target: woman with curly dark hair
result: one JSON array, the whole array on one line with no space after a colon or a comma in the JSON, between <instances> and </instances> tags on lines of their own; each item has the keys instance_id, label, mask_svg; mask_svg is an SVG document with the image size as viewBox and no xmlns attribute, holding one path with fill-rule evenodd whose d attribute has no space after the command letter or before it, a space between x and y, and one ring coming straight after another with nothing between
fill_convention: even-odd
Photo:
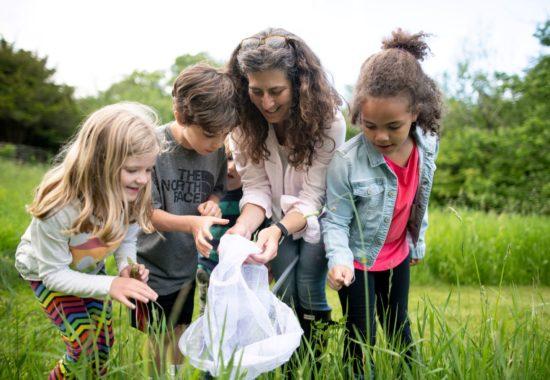
<instances>
[{"instance_id":1,"label":"woman with curly dark hair","mask_svg":"<svg viewBox=\"0 0 550 380\"><path fill-rule=\"evenodd\" d=\"M229 63L229 70L234 79L240 99L240 126L233 135L233 153L243 185L243 197L240 204L241 214L235 226L227 232L249 237L268 217L273 223L258 233L257 242L263 253L250 256L249 261L262 264L270 262L272 272L276 280L297 259L297 264L278 291L285 303L294 306L307 337L312 320L330 320L330 308L326 300L325 288L327 268L324 247L320 239L318 216L325 200L326 180L326 169L336 149L345 139L345 122L339 110L341 99L329 81L318 58L301 38L285 30L270 28L243 40L234 51Z\"/></svg>"}]
</instances>

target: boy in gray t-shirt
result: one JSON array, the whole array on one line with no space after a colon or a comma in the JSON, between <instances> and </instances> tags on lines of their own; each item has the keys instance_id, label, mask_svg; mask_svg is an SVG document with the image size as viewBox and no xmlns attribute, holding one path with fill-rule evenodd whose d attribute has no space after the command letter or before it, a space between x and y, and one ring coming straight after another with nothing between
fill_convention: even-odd
<instances>
[{"instance_id":1,"label":"boy in gray t-shirt","mask_svg":"<svg viewBox=\"0 0 550 380\"><path fill-rule=\"evenodd\" d=\"M137 256L139 264L144 264L150 271L148 285L159 294L157 305L149 303L140 313L133 314L132 322L134 326L145 330L161 321L152 319L157 313L166 319L167 326L174 329L174 334L167 334L164 350L171 349L167 356L160 355L161 348L155 343L157 364L161 370L160 357L171 357L174 365L180 364L183 359L177 347L180 336L191 321L193 312L194 282L197 265L197 251L207 257L212 248L210 226L217 224L225 224L229 221L221 218L221 211L218 204L225 192L226 185L227 165L223 144L225 138L238 122L238 112L236 106L236 93L229 75L204 63L184 69L177 78L172 91L175 121L161 127L159 131L166 143L166 150L158 156L152 175L153 224L160 233L139 234Z\"/></svg>"}]
</instances>

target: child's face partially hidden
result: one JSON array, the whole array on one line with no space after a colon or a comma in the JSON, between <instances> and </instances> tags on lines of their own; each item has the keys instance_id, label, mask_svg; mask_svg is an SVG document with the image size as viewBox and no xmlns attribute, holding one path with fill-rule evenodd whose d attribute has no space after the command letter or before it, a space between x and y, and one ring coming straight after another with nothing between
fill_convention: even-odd
<instances>
[{"instance_id":1,"label":"child's face partially hidden","mask_svg":"<svg viewBox=\"0 0 550 380\"><path fill-rule=\"evenodd\" d=\"M175 127L180 133L173 133L178 142L186 148L191 149L202 155L207 155L216 151L223 146L224 140L228 133L223 133L215 135L211 135L205 132L203 129L196 125L190 125L182 126L176 123L175 122Z\"/></svg>"},{"instance_id":2,"label":"child's face partially hidden","mask_svg":"<svg viewBox=\"0 0 550 380\"><path fill-rule=\"evenodd\" d=\"M235 162L232 157L228 157L227 160L228 165L227 178L227 190L230 191L235 190L241 187L242 187L241 179L240 176L237 171L236 168Z\"/></svg>"},{"instance_id":3,"label":"child's face partially hidden","mask_svg":"<svg viewBox=\"0 0 550 380\"><path fill-rule=\"evenodd\" d=\"M392 97L367 97L363 103L361 109L361 121L365 136L374 146L380 153L386 156L400 155L406 148L406 143L410 141L409 134L412 123L416 121L418 115L414 114L409 111L409 99L405 96L400 95Z\"/></svg>"},{"instance_id":4,"label":"child's face partially hidden","mask_svg":"<svg viewBox=\"0 0 550 380\"><path fill-rule=\"evenodd\" d=\"M151 179L151 172L156 160L157 154L147 154L146 155L136 156L127 158L121 170L121 182L126 199L128 202L132 202L136 200L140 192L147 184Z\"/></svg>"}]
</instances>

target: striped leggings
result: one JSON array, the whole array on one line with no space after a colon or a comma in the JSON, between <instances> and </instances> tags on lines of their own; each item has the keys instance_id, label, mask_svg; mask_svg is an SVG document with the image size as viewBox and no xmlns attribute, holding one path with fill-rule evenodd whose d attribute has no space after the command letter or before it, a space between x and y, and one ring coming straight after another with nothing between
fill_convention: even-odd
<instances>
[{"instance_id":1,"label":"striped leggings","mask_svg":"<svg viewBox=\"0 0 550 380\"><path fill-rule=\"evenodd\" d=\"M59 330L66 347L66 353L49 374L49 380L71 378L71 367L78 361L86 360L88 364L87 374L91 374L93 378L105 375L107 369L106 364L114 339L112 327L112 306L110 301L104 301L92 298L83 298L52 291L46 288L41 281L29 281L31 286L43 309L49 318Z\"/></svg>"}]
</instances>

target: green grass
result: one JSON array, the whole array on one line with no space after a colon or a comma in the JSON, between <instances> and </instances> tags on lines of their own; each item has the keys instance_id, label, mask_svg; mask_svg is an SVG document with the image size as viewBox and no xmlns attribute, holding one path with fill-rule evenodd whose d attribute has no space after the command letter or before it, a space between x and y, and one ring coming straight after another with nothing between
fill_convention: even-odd
<instances>
[{"instance_id":1,"label":"green grass","mask_svg":"<svg viewBox=\"0 0 550 380\"><path fill-rule=\"evenodd\" d=\"M415 344L420 354L411 369L402 374L403 378L426 379L525 379L546 379L550 374L550 348L549 310L550 288L547 254L550 250L549 218L536 216L500 215L449 209L432 209L427 239L428 249L426 258L422 264L412 269L412 281L409 308ZM4 343L0 348L0 378L44 378L63 353L63 345L56 329L47 319L26 282L19 278L13 266L14 250L30 219L24 210L46 167L18 164L0 158L0 284L0 339ZM350 364L341 361L343 328L341 324L329 329L328 347L322 347L322 355L312 356L313 351L300 350L287 365L261 377L267 379L280 379L292 372L293 378L349 378ZM146 378L151 356L145 348L145 336L129 327L128 312L116 304L114 325L116 341L111 357L109 379ZM379 342L373 352L378 378L389 379L399 377L400 356L380 333ZM334 318L339 319L342 315L336 292L328 290L329 301L334 309ZM199 378L199 372L187 365L179 378Z\"/></svg>"},{"instance_id":2,"label":"green grass","mask_svg":"<svg viewBox=\"0 0 550 380\"><path fill-rule=\"evenodd\" d=\"M414 365L408 377L420 379L503 378L546 378L550 373L550 332L548 328L550 288L522 287L447 287L418 285L411 288L410 315L416 344L421 353L422 361ZM45 317L26 282L19 280L21 284L10 291L0 290L0 336L5 344L0 347L0 378L43 378L63 352L63 345L54 326ZM150 365L145 336L129 326L128 311L116 304L114 325L116 340L110 363L110 378L122 379L133 378L145 378L146 368ZM341 361L342 333L341 326L331 328L331 349L324 349L318 368L309 364L312 360L311 355L303 352L285 369L306 378L313 374L320 378L341 378L350 369ZM379 330L379 342L373 355L381 378L394 378L400 359ZM328 291L336 320L342 316L335 291ZM187 365L181 378L197 377L200 373ZM262 378L280 378L283 369L278 369Z\"/></svg>"},{"instance_id":3,"label":"green grass","mask_svg":"<svg viewBox=\"0 0 550 380\"><path fill-rule=\"evenodd\" d=\"M456 210L450 208L430 210L430 223L426 239L427 243L427 251L425 260L413 273L413 283L430 284L436 282L453 284L498 285L502 280L504 284L525 285L532 284L550 286L550 258L546 255L550 250L550 218L544 216L484 213L470 210ZM42 165L19 164L0 158L0 249L0 276L14 278L11 269L14 250L30 219L24 207L31 201L34 187L38 184L46 168Z\"/></svg>"},{"instance_id":4,"label":"green grass","mask_svg":"<svg viewBox=\"0 0 550 380\"><path fill-rule=\"evenodd\" d=\"M498 214L448 208L431 210L430 215L430 223L427 233L427 253L424 266L419 269L418 281L422 276L449 283L455 283L459 281L464 284L498 285L502 281L507 284L526 285L533 284L550 285L550 259L547 254L550 250L550 217L534 215L526 216L514 214Z\"/></svg>"}]
</instances>

